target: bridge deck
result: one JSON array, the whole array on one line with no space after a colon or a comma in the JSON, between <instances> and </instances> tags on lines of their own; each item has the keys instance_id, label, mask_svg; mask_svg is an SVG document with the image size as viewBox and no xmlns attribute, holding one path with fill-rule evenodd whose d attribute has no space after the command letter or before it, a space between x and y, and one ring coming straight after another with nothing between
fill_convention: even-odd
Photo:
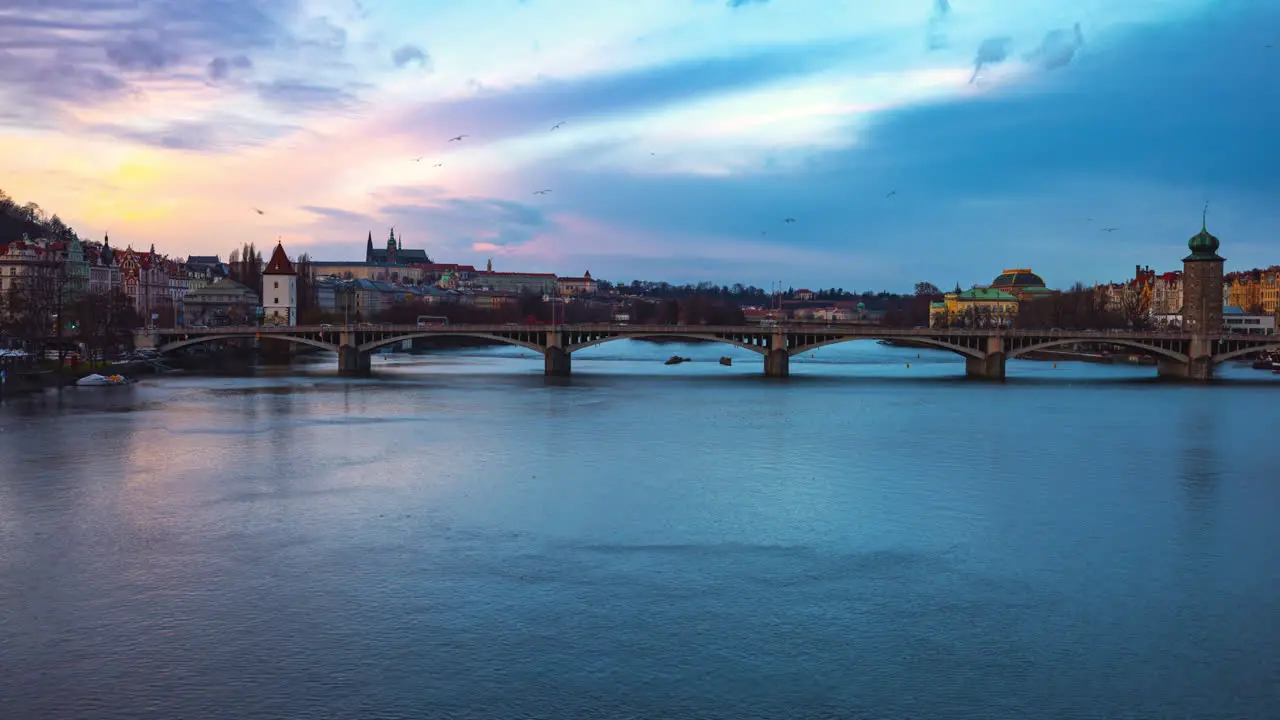
<instances>
[{"instance_id":1,"label":"bridge deck","mask_svg":"<svg viewBox=\"0 0 1280 720\"><path fill-rule=\"evenodd\" d=\"M746 335L835 335L881 339L901 337L944 338L983 337L1077 339L1082 341L1145 340L1190 341L1192 333L1164 330L1150 331L1075 330L894 328L885 326L796 324L769 326L593 324L463 324L420 326L413 324L326 325L292 326L230 326L210 328L156 328L144 330L139 333L162 336L268 335L290 335L323 333L440 334L475 333L496 334L518 332L537 332L610 333L624 335L706 335L723 334ZM1220 333L1210 337L1216 340L1266 340L1267 336L1238 333Z\"/></svg>"}]
</instances>

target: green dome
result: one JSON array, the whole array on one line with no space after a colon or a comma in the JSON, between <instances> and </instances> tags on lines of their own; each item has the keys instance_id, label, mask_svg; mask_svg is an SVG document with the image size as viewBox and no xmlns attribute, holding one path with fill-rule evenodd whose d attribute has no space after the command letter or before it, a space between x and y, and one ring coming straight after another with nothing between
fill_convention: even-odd
<instances>
[{"instance_id":1,"label":"green dome","mask_svg":"<svg viewBox=\"0 0 1280 720\"><path fill-rule=\"evenodd\" d=\"M1189 240L1188 245L1191 251L1196 254L1214 254L1220 248L1220 242L1218 238L1207 231L1207 229L1203 229Z\"/></svg>"},{"instance_id":2,"label":"green dome","mask_svg":"<svg viewBox=\"0 0 1280 720\"><path fill-rule=\"evenodd\" d=\"M1191 254L1183 261L1208 260L1220 261L1224 259L1216 255L1220 245L1219 239L1208 231L1203 222L1201 231L1189 239L1188 244Z\"/></svg>"}]
</instances>

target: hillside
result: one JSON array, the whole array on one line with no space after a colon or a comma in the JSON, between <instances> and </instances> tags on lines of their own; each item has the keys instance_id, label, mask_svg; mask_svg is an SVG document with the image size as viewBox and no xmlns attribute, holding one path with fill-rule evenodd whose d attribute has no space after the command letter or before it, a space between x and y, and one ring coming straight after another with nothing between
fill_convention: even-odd
<instances>
[{"instance_id":1,"label":"hillside","mask_svg":"<svg viewBox=\"0 0 1280 720\"><path fill-rule=\"evenodd\" d=\"M0 244L4 244L21 239L24 233L31 238L37 238L46 235L46 231L39 225L35 223L11 217L0 212Z\"/></svg>"}]
</instances>

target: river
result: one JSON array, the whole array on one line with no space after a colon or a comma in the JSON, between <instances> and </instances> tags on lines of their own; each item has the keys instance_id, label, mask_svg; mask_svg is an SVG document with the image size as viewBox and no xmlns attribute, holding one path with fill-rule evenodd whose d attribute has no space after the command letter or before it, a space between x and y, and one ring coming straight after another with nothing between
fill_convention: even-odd
<instances>
[{"instance_id":1,"label":"river","mask_svg":"<svg viewBox=\"0 0 1280 720\"><path fill-rule=\"evenodd\" d=\"M82 388L6 400L0 414L0 714L17 719L520 718L1183 719L1274 717L1280 700L1280 466L1274 446L1279 388L1271 375L1233 366L1211 387L1156 383L1154 368L1012 361L1004 384L965 381L962 362L950 354L853 343L794 360L788 380L762 379L760 357L718 345L670 346L623 341L575 354L571 380L544 380L540 358L507 347L375 359L375 379L339 379L333 362L239 378L174 375L123 388ZM667 368L660 360L674 352L695 361Z\"/></svg>"}]
</instances>

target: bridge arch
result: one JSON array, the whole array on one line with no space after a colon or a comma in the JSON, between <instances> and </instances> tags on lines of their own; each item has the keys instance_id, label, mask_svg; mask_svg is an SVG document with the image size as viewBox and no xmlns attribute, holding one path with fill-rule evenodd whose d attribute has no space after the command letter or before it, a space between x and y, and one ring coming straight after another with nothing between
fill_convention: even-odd
<instances>
[{"instance_id":1,"label":"bridge arch","mask_svg":"<svg viewBox=\"0 0 1280 720\"><path fill-rule=\"evenodd\" d=\"M635 334L627 333L596 338L587 342L570 345L565 349L570 353L617 340L640 339L654 337L700 340L732 345L763 355L767 355L770 349L766 347L753 345L741 341L714 335L689 333L639 333Z\"/></svg>"},{"instance_id":2,"label":"bridge arch","mask_svg":"<svg viewBox=\"0 0 1280 720\"><path fill-rule=\"evenodd\" d=\"M382 347L409 340L428 337L469 337L495 341L525 348L545 355L546 347L535 343L499 335L473 332L443 332L438 331L411 333L365 342L357 347L360 352L370 352Z\"/></svg>"},{"instance_id":3,"label":"bridge arch","mask_svg":"<svg viewBox=\"0 0 1280 720\"><path fill-rule=\"evenodd\" d=\"M1150 352L1181 362L1188 362L1188 355L1179 352L1133 340L1105 338L1090 338L1086 339L1074 338L1063 338L1035 344L1010 351L1007 355L1007 359L1013 359L1034 351L1047 349L1084 342L1091 342L1102 344L1117 345Z\"/></svg>"},{"instance_id":4,"label":"bridge arch","mask_svg":"<svg viewBox=\"0 0 1280 720\"><path fill-rule=\"evenodd\" d=\"M789 349L789 355L795 356L831 345L862 340L901 339L905 339L949 351L966 357L985 358L986 354L984 351L972 348L968 348L925 337L893 338L881 338L865 335L854 335L834 338L811 344Z\"/></svg>"},{"instance_id":5,"label":"bridge arch","mask_svg":"<svg viewBox=\"0 0 1280 720\"><path fill-rule=\"evenodd\" d=\"M261 338L260 334L247 332L244 333L205 335L167 343L156 348L157 353L162 354L190 346L229 339L250 339ZM310 338L290 335L273 335L268 335L265 339L276 340L311 346L334 352L339 350L339 345Z\"/></svg>"},{"instance_id":6,"label":"bridge arch","mask_svg":"<svg viewBox=\"0 0 1280 720\"><path fill-rule=\"evenodd\" d=\"M1260 352L1276 353L1280 353L1280 343L1271 343L1269 344L1261 345L1239 349L1213 356L1212 360L1214 364L1219 364L1226 361L1240 357Z\"/></svg>"}]
</instances>

